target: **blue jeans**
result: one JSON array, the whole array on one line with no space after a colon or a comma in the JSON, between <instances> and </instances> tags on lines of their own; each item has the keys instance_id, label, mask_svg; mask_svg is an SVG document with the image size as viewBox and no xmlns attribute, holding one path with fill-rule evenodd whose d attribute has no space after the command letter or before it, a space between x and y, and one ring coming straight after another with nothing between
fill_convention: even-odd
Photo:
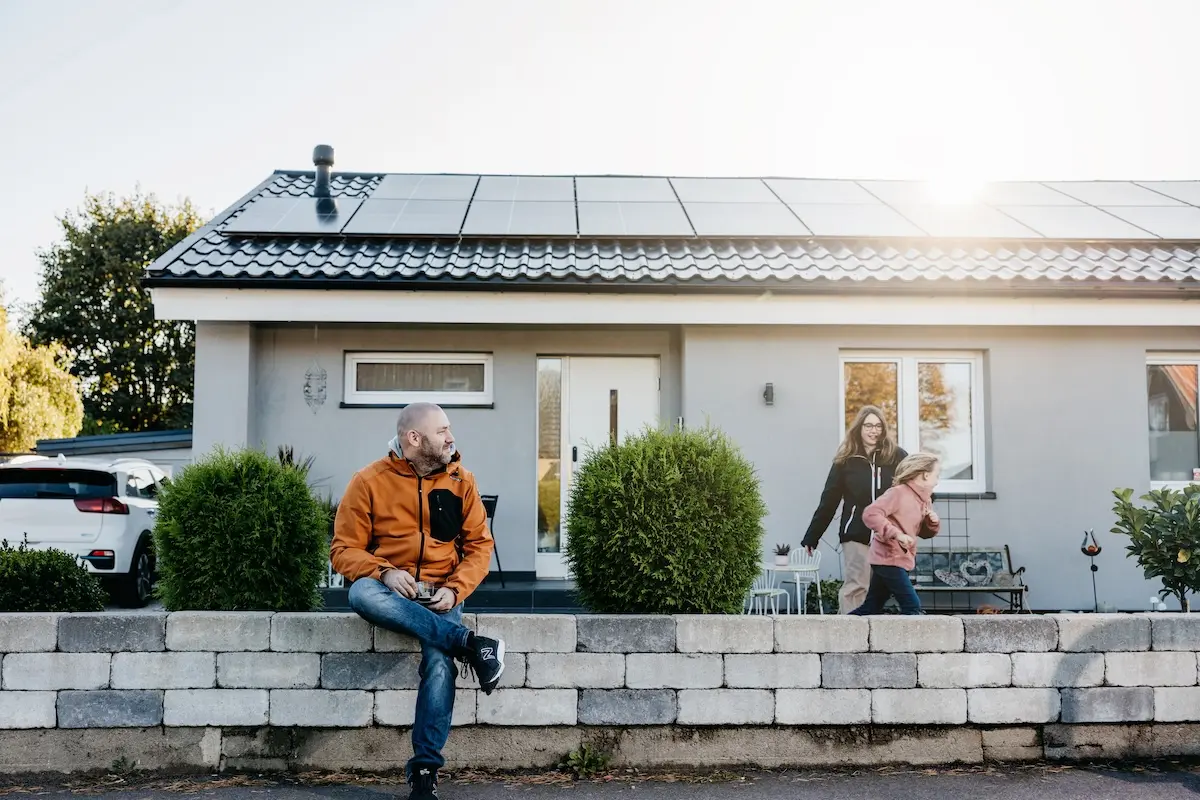
<instances>
[{"instance_id":1,"label":"blue jeans","mask_svg":"<svg viewBox=\"0 0 1200 800\"><path fill-rule=\"evenodd\" d=\"M894 595L903 615L922 615L921 604L907 572L902 567L871 565L871 579L866 598L860 607L849 613L853 615L874 615L882 613L885 602Z\"/></svg>"},{"instance_id":2,"label":"blue jeans","mask_svg":"<svg viewBox=\"0 0 1200 800\"><path fill-rule=\"evenodd\" d=\"M452 654L467 643L469 629L462 625L462 606L458 605L441 615L393 591L376 579L366 578L353 582L348 594L349 604L356 613L377 627L413 636L420 641L422 650L414 724L412 732L413 755L405 770L411 776L414 765L419 764L438 769L445 763L441 751L449 736L454 705L456 670Z\"/></svg>"}]
</instances>

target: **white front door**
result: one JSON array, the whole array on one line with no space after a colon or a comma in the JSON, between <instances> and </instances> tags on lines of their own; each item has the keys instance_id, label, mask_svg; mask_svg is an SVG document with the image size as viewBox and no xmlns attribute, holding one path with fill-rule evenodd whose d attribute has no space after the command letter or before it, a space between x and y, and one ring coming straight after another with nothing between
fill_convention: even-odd
<instances>
[{"instance_id":1,"label":"white front door","mask_svg":"<svg viewBox=\"0 0 1200 800\"><path fill-rule=\"evenodd\" d=\"M660 414L660 365L657 357L555 357L538 359L538 523L536 569L538 577L565 578L569 576L564 551L568 533L565 521L573 476L590 450L605 447L614 437L618 443L630 434L638 434L646 425L658 426Z\"/></svg>"}]
</instances>

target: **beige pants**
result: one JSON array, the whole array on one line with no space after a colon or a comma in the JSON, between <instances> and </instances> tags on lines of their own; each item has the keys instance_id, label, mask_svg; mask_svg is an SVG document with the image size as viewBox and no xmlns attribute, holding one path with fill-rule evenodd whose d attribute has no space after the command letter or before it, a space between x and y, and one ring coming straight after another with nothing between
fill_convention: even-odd
<instances>
[{"instance_id":1,"label":"beige pants","mask_svg":"<svg viewBox=\"0 0 1200 800\"><path fill-rule=\"evenodd\" d=\"M869 546L857 542L847 541L842 544L843 574L843 585L839 593L839 614L847 614L859 607L865 600L871 578L871 570L869 562Z\"/></svg>"}]
</instances>

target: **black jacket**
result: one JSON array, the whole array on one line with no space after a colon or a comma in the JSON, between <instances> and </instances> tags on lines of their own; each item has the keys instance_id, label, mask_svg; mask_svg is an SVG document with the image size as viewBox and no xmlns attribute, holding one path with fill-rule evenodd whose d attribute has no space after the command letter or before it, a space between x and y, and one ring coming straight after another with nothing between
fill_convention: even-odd
<instances>
[{"instance_id":1,"label":"black jacket","mask_svg":"<svg viewBox=\"0 0 1200 800\"><path fill-rule=\"evenodd\" d=\"M907 454L903 449L897 448L896 462L885 465L876 465L874 453L870 458L860 455L853 456L841 465L834 464L831 468L816 511L800 546L815 548L832 520L840 503L842 508L839 530L839 542L853 541L869 546L871 533L862 520L862 511L892 485L895 467Z\"/></svg>"}]
</instances>

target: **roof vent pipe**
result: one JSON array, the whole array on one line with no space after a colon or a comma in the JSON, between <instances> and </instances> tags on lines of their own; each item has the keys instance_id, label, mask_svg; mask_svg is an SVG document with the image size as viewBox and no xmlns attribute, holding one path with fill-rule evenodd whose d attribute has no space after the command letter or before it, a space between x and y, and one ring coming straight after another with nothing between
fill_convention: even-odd
<instances>
[{"instance_id":1,"label":"roof vent pipe","mask_svg":"<svg viewBox=\"0 0 1200 800\"><path fill-rule=\"evenodd\" d=\"M326 145L319 145L314 148L313 159L316 174L314 190L315 197L322 198L327 198L331 197L330 179L331 175L331 169L334 163L334 152L332 146Z\"/></svg>"}]
</instances>

